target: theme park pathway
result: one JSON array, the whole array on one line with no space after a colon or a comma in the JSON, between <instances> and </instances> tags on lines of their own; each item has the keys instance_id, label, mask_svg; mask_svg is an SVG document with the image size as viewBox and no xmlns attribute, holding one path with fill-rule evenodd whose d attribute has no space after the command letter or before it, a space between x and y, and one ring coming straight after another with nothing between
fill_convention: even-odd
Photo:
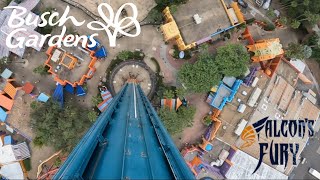
<instances>
[{"instance_id":1,"label":"theme park pathway","mask_svg":"<svg viewBox=\"0 0 320 180\"><path fill-rule=\"evenodd\" d=\"M31 160L32 167L31 171L28 172L28 175L29 179L35 179L37 178L37 174L38 166L39 165L45 160L51 156L51 155L55 153L54 149L51 147L47 146L37 147L32 143L30 143L29 147L30 147L32 155Z\"/></svg>"},{"instance_id":2,"label":"theme park pathway","mask_svg":"<svg viewBox=\"0 0 320 180\"><path fill-rule=\"evenodd\" d=\"M205 132L206 128L202 122L203 117L207 115L208 114L210 110L210 106L205 102L206 96L206 94L193 94L191 95L186 97L190 104L191 105L196 108L196 112L194 116L194 119L193 126L185 129L179 136L180 136L178 141L177 138L175 142L179 149L180 148L185 144L187 143L191 144L195 144L200 141L201 137Z\"/></svg>"}]
</instances>

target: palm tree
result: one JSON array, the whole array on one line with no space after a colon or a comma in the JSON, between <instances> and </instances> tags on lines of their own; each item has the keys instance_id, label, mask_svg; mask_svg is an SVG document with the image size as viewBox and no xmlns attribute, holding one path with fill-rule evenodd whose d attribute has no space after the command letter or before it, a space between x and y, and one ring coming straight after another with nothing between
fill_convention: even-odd
<instances>
[{"instance_id":1,"label":"palm tree","mask_svg":"<svg viewBox=\"0 0 320 180\"><path fill-rule=\"evenodd\" d=\"M301 24L301 22L295 19L291 21L290 26L294 29L300 28L299 27Z\"/></svg>"},{"instance_id":2,"label":"palm tree","mask_svg":"<svg viewBox=\"0 0 320 180\"><path fill-rule=\"evenodd\" d=\"M172 99L174 96L174 92L171 90L166 90L165 92L164 90L163 96L168 99Z\"/></svg>"},{"instance_id":3,"label":"palm tree","mask_svg":"<svg viewBox=\"0 0 320 180\"><path fill-rule=\"evenodd\" d=\"M288 23L288 19L284 16L283 16L279 18L279 23L283 25L287 25Z\"/></svg>"},{"instance_id":4,"label":"palm tree","mask_svg":"<svg viewBox=\"0 0 320 180\"><path fill-rule=\"evenodd\" d=\"M295 8L301 5L308 6L310 2L310 0L304 0L303 2L299 3L295 0L294 1L290 1L286 4L285 4L281 7L278 9L285 9L289 7Z\"/></svg>"}]
</instances>

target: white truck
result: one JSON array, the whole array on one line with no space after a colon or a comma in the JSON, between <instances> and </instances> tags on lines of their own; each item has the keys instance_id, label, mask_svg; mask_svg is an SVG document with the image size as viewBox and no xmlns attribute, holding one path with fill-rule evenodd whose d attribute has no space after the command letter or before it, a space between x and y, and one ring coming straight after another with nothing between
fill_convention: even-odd
<instances>
[{"instance_id":1,"label":"white truck","mask_svg":"<svg viewBox=\"0 0 320 180\"><path fill-rule=\"evenodd\" d=\"M309 173L318 179L320 179L320 173L316 170L312 168L309 168Z\"/></svg>"}]
</instances>

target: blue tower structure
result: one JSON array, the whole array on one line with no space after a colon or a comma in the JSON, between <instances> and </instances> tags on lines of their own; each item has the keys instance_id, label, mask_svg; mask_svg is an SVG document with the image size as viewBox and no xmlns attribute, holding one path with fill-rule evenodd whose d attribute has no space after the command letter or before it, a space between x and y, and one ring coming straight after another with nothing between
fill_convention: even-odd
<instances>
[{"instance_id":1,"label":"blue tower structure","mask_svg":"<svg viewBox=\"0 0 320 180\"><path fill-rule=\"evenodd\" d=\"M194 176L177 149L171 138L151 104L143 92L140 86L134 82L128 82L114 98L107 109L99 116L97 120L84 136L52 179L194 179Z\"/></svg>"}]
</instances>

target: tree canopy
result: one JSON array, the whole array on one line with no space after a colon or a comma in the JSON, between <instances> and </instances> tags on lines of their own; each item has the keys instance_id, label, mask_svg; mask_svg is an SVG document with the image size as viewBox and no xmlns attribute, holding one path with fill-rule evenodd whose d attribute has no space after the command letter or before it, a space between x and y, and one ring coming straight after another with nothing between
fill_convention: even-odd
<instances>
[{"instance_id":1,"label":"tree canopy","mask_svg":"<svg viewBox=\"0 0 320 180\"><path fill-rule=\"evenodd\" d=\"M231 76L238 77L245 74L249 65L250 61L250 57L246 50L242 45L238 44L227 44L229 45L218 47L217 52L215 59L216 62L219 70L223 75L227 76Z\"/></svg>"},{"instance_id":2,"label":"tree canopy","mask_svg":"<svg viewBox=\"0 0 320 180\"><path fill-rule=\"evenodd\" d=\"M178 77L183 84L187 87L188 91L199 93L207 92L212 86L218 84L222 77L220 73L218 72L218 68L215 63L213 57L208 58L210 59L203 60L199 59L198 61L193 64L184 64L178 73Z\"/></svg>"},{"instance_id":3,"label":"tree canopy","mask_svg":"<svg viewBox=\"0 0 320 180\"><path fill-rule=\"evenodd\" d=\"M77 143L84 133L89 127L91 124L88 118L89 111L79 107L74 104L76 103L67 103L62 109L56 102L50 101L44 104L37 103L37 105L32 106L33 109L30 116L31 118L31 125L33 128L36 136L33 141L35 145L40 146L44 145L53 146L57 150L64 149L62 150L70 151Z\"/></svg>"},{"instance_id":4,"label":"tree canopy","mask_svg":"<svg viewBox=\"0 0 320 180\"><path fill-rule=\"evenodd\" d=\"M176 111L172 111L168 108L161 108L159 111L159 116L161 119L164 125L167 129L170 134L173 135L182 132L184 128L189 127L191 127L193 124L193 118L196 110L195 108L191 106L189 107L182 106L178 109L177 113Z\"/></svg>"},{"instance_id":5,"label":"tree canopy","mask_svg":"<svg viewBox=\"0 0 320 180\"><path fill-rule=\"evenodd\" d=\"M299 44L293 43L289 43L288 47L286 51L286 56L290 58L301 59L305 59L310 58L312 54L312 50L310 46Z\"/></svg>"},{"instance_id":6,"label":"tree canopy","mask_svg":"<svg viewBox=\"0 0 320 180\"><path fill-rule=\"evenodd\" d=\"M320 63L320 33L318 32L313 34L307 39L308 40L304 43L311 48L312 52L311 58L315 59L316 60Z\"/></svg>"},{"instance_id":7,"label":"tree canopy","mask_svg":"<svg viewBox=\"0 0 320 180\"><path fill-rule=\"evenodd\" d=\"M0 72L2 72L4 70L8 63L8 57L4 57L0 59Z\"/></svg>"},{"instance_id":8,"label":"tree canopy","mask_svg":"<svg viewBox=\"0 0 320 180\"><path fill-rule=\"evenodd\" d=\"M156 0L155 3L156 1L157 5L163 8L165 8L167 6L177 5L182 4L187 2L189 0Z\"/></svg>"},{"instance_id":9,"label":"tree canopy","mask_svg":"<svg viewBox=\"0 0 320 180\"><path fill-rule=\"evenodd\" d=\"M50 68L44 65L41 65L33 69L33 72L41 75L42 76L48 75L50 73L48 71L49 69Z\"/></svg>"},{"instance_id":10,"label":"tree canopy","mask_svg":"<svg viewBox=\"0 0 320 180\"><path fill-rule=\"evenodd\" d=\"M207 92L213 85L217 85L223 76L231 76L238 77L244 74L247 70L250 61L250 57L246 50L242 45L238 44L228 44L228 45L217 48L217 53L215 57L209 53L206 46L200 47L200 54L198 58L198 61L193 64L184 64L178 73L178 77L180 81L184 84L188 91L199 93Z\"/></svg>"},{"instance_id":11,"label":"tree canopy","mask_svg":"<svg viewBox=\"0 0 320 180\"><path fill-rule=\"evenodd\" d=\"M281 4L283 5L281 9L285 9L287 10L287 14L291 22L290 24L292 28L299 28L301 24L301 23L306 22L312 25L316 24L320 19L320 5L319 0L280 0Z\"/></svg>"}]
</instances>

